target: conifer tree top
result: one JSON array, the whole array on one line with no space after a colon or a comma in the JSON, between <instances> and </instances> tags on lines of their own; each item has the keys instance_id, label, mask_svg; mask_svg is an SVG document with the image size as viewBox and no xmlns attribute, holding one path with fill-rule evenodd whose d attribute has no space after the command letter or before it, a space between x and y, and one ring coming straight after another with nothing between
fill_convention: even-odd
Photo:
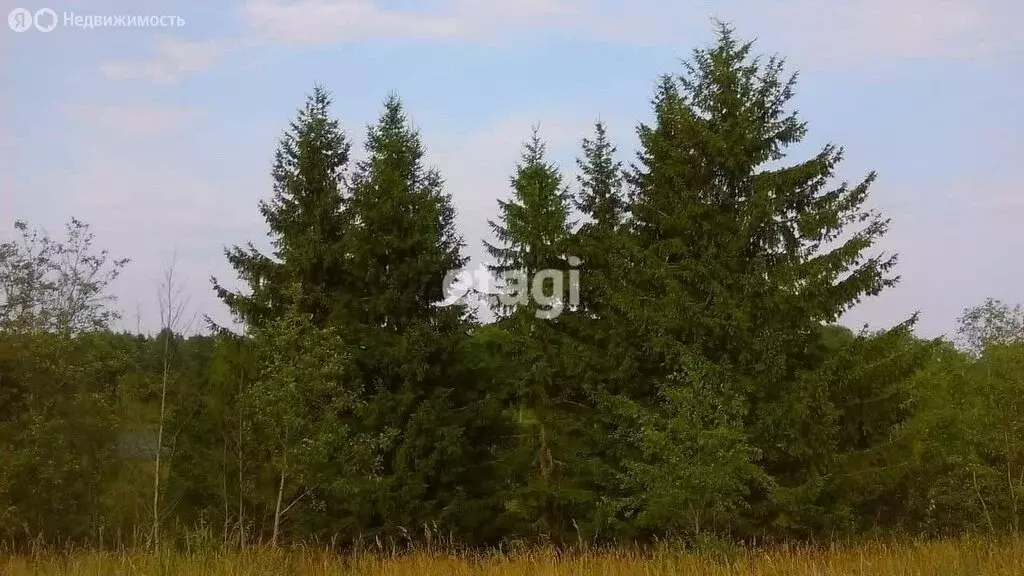
<instances>
[{"instance_id":1,"label":"conifer tree top","mask_svg":"<svg viewBox=\"0 0 1024 576\"><path fill-rule=\"evenodd\" d=\"M271 198L259 202L260 211L268 225L268 231L274 250L272 255L261 254L250 242L245 248L236 246L226 250L228 261L249 290L245 292L230 291L214 280L215 290L239 321L254 327L281 315L290 302L285 287L297 282L301 287L298 305L302 311L312 315L315 323L322 324L329 314L331 296L340 282L340 242L346 228L344 210L344 175L348 164L351 147L337 120L330 116L331 94L321 86L316 86L279 141L271 172L273 185Z\"/></svg>"}]
</instances>

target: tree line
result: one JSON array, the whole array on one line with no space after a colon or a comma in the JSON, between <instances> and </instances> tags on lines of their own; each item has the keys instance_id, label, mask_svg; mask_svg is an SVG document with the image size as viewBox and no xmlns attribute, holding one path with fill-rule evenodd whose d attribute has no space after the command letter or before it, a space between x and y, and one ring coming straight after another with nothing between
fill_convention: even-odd
<instances>
[{"instance_id":1,"label":"tree line","mask_svg":"<svg viewBox=\"0 0 1024 576\"><path fill-rule=\"evenodd\" d=\"M94 248L88 226L73 219L61 241L17 222L20 239L0 244L0 537L16 546L36 540L51 542L248 545L255 542L447 542L481 546L521 541L563 543L803 539L896 532L928 535L1019 529L1024 493L1024 311L992 300L963 314L959 339L924 340L914 335L915 313L887 330L854 332L836 323L846 310L896 284L896 257L877 250L890 221L866 206L874 173L852 183L834 181L844 149L830 144L808 159L794 161L788 149L804 139L808 125L788 107L797 83L778 57L759 57L723 25L713 44L694 51L680 73L659 79L634 160L624 163L601 121L584 140L575 183L550 160L537 130L525 144L486 246L494 272L578 271L578 303L553 299L557 314L538 314L536 302L515 306L489 298L496 321L483 324L465 300L443 307L445 276L467 264L451 198L398 97L390 95L364 139L365 160L351 161L352 140L332 115L330 93L315 87L278 144L272 168L273 194L259 204L273 246L269 254L248 243L225 250L244 290L212 282L241 329L213 325L198 335L170 268L160 291L162 329L155 335L114 331L117 314L107 289L127 263Z\"/></svg>"}]
</instances>

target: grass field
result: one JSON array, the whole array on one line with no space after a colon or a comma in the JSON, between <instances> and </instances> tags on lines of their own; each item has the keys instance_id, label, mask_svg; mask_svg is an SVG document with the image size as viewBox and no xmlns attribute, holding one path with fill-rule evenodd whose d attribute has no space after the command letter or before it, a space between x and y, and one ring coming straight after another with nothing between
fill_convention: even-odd
<instances>
[{"instance_id":1,"label":"grass field","mask_svg":"<svg viewBox=\"0 0 1024 576\"><path fill-rule=\"evenodd\" d=\"M923 543L878 543L852 547L834 547L828 550L786 549L740 552L729 558L666 552L645 553L621 551L559 553L551 550L504 554L455 555L425 552L388 556L366 554L343 556L305 549L279 550L261 549L238 553L171 554L167 555L87 552L22 556L0 554L0 575L13 576L42 574L93 575L186 575L237 576L290 574L391 576L530 575L721 575L796 576L827 575L900 576L923 575L1024 575L1024 538L1009 538L998 540L968 539Z\"/></svg>"}]
</instances>

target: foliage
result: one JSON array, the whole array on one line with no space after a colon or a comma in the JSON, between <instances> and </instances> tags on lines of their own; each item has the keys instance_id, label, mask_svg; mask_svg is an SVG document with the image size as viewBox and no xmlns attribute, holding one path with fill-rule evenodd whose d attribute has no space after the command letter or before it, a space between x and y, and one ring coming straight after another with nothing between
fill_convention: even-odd
<instances>
[{"instance_id":1,"label":"foliage","mask_svg":"<svg viewBox=\"0 0 1024 576\"><path fill-rule=\"evenodd\" d=\"M440 306L445 277L466 264L452 199L398 96L388 96L378 119L366 132L363 159L350 165L350 146L324 89L317 87L279 142L272 169L273 194L260 204L273 249L265 255L251 244L226 250L244 290L213 287L245 330L186 336L174 328L182 308L166 293L164 330L154 335L114 334L111 285L126 262L94 249L88 226L73 219L62 242L17 223L20 240L0 244L0 533L11 546L58 542L118 546L156 543L192 549L306 542L396 549L405 545L572 544L683 542L696 549L730 551L733 542L789 541L893 533L929 535L1019 531L1024 508L1024 317L1020 309L992 299L963 313L958 343L917 338L915 314L888 329L853 331L837 324L850 308L896 283L895 257L876 250L889 221L867 206L874 173L851 185L833 182L844 152L830 144L808 159L791 157L809 128L789 107L796 84L779 57L758 57L723 25L713 45L696 50L680 74L659 82L634 163L623 166L602 122L583 142L573 194L536 131L526 143L487 245L495 271L580 273L580 301L544 316L536 303L495 308L500 320L483 326L464 305Z\"/></svg>"},{"instance_id":2,"label":"foliage","mask_svg":"<svg viewBox=\"0 0 1024 576\"><path fill-rule=\"evenodd\" d=\"M270 201L260 201L260 211L267 223L274 248L273 257L262 254L250 243L245 247L233 247L225 251L228 261L242 280L248 284L249 294L230 291L213 279L214 289L238 319L247 325L255 327L278 316L289 304L285 292L294 283L300 283L299 303L301 311L312 314L312 322L321 327L329 312L333 291L343 281L339 248L346 228L342 211L344 174L349 158L350 146L337 121L330 117L331 95L321 87L316 87L279 143L271 173L274 192Z\"/></svg>"},{"instance_id":3,"label":"foliage","mask_svg":"<svg viewBox=\"0 0 1024 576\"><path fill-rule=\"evenodd\" d=\"M487 222L500 244L484 243L488 254L495 260L490 270L499 273L499 293L504 294L515 291L524 297L528 292L533 298L527 299L520 297L518 305L510 305L497 299L493 307L498 314L506 315L515 312L517 308L533 309L535 302L534 277L541 270L560 270L566 268L566 250L572 224L568 220L570 196L562 183L562 178L557 167L547 161L545 147L535 127L530 140L524 145L521 159L511 180L514 196L510 201L499 200L500 220ZM512 278L502 284L505 273L518 272L525 276L526 286L512 287ZM543 293L549 295L552 287Z\"/></svg>"},{"instance_id":4,"label":"foliage","mask_svg":"<svg viewBox=\"0 0 1024 576\"><path fill-rule=\"evenodd\" d=\"M334 329L317 329L311 323L311 318L299 312L297 303L281 317L258 329L253 336L257 366L256 378L241 397L241 408L250 418L252 438L265 450L265 462L275 471L278 481L274 535L276 540L283 498L288 497L283 506L290 508L315 489L353 489L344 484L357 471L367 469L364 445L352 432L353 415L362 401L360 390L351 387L348 372L349 358L346 345Z\"/></svg>"},{"instance_id":5,"label":"foliage","mask_svg":"<svg viewBox=\"0 0 1024 576\"><path fill-rule=\"evenodd\" d=\"M109 305L113 302L107 289L127 263L128 259L111 259L107 250L94 251L93 246L94 237L87 224L72 218L65 226L66 239L62 241L54 239L40 230L30 230L27 223L19 220L14 224L21 237L19 242L11 241L0 244L0 325L4 330L25 332L49 331L68 336L82 332L108 329L120 315Z\"/></svg>"},{"instance_id":6,"label":"foliage","mask_svg":"<svg viewBox=\"0 0 1024 576\"><path fill-rule=\"evenodd\" d=\"M961 317L958 333L961 345L972 354L980 354L988 345L1004 345L1024 343L1024 306L1019 304L1012 306L990 297L982 305L967 309Z\"/></svg>"},{"instance_id":7,"label":"foliage","mask_svg":"<svg viewBox=\"0 0 1024 576\"><path fill-rule=\"evenodd\" d=\"M354 227L345 244L346 257L355 278L348 292L340 298L334 316L359 345L354 355L355 370L367 393L365 406L360 410L361 430L372 440L376 463L368 473L371 481L346 509L355 517L346 537L361 533L394 535L410 528L434 523L439 529L473 541L489 537L487 520L499 513L492 497L495 471L492 462L503 423L490 397L470 370L464 357L471 327L470 316L463 305L441 307L443 280L449 271L461 268L467 260L459 253L464 243L455 229L454 208L438 172L423 165L425 152L418 133L412 128L399 98L388 96L378 122L369 128L366 140L367 159L357 165L353 178L350 212Z\"/></svg>"}]
</instances>

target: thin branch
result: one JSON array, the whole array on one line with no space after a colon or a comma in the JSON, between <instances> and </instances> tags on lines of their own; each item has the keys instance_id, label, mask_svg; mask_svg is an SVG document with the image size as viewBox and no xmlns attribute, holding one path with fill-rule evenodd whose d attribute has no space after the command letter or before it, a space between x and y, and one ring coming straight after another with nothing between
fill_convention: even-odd
<instances>
[{"instance_id":1,"label":"thin branch","mask_svg":"<svg viewBox=\"0 0 1024 576\"><path fill-rule=\"evenodd\" d=\"M307 488L304 492L294 499L288 506L281 510L280 515L282 516L285 514L305 496L311 493L311 490Z\"/></svg>"}]
</instances>

